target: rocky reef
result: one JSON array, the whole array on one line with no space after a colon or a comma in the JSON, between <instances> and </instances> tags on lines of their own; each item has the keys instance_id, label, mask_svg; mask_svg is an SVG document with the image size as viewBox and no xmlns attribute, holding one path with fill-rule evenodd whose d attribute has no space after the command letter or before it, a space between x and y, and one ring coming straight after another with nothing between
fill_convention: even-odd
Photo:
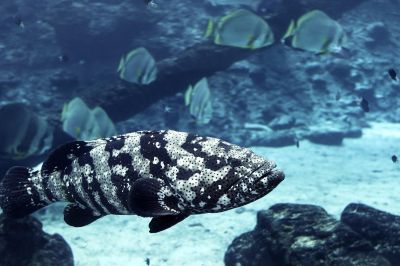
<instances>
[{"instance_id":1,"label":"rocky reef","mask_svg":"<svg viewBox=\"0 0 400 266\"><path fill-rule=\"evenodd\" d=\"M41 222L32 216L18 220L7 218L1 213L0 218L0 265L15 266L23 265L36 266L51 266L55 265L66 266L74 266L72 250L64 239L59 234L49 235L43 231Z\"/></svg>"},{"instance_id":2,"label":"rocky reef","mask_svg":"<svg viewBox=\"0 0 400 266\"><path fill-rule=\"evenodd\" d=\"M236 238L230 245L225 255L225 265L230 266L259 266L263 265L274 266L318 266L333 265L342 266L351 265L374 266L392 266L399 265L400 257L400 217L373 208L366 205L352 203L345 208L339 221L330 215L321 207L313 205L291 204L277 204L265 211L258 212L257 224L254 230L243 234Z\"/></svg>"}]
</instances>

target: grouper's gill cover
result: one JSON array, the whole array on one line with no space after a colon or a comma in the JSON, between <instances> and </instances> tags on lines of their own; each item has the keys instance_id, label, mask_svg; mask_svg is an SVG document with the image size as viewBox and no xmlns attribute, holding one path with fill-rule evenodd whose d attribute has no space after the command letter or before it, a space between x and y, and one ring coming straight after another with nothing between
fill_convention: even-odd
<instances>
[{"instance_id":1,"label":"grouper's gill cover","mask_svg":"<svg viewBox=\"0 0 400 266\"><path fill-rule=\"evenodd\" d=\"M158 232L172 226L193 214L220 212L247 204L264 196L278 185L284 178L283 172L276 169L274 163L261 157L246 149L215 138L203 137L188 133L168 130L164 131L141 131L123 135L91 141L78 141L65 144L56 149L43 164L39 172L23 167L12 167L0 183L0 205L6 215L13 217L22 217L56 201L65 201L71 203L64 209L64 219L70 226L84 226L107 214L133 214L153 218L150 224L150 232Z\"/></svg>"}]
</instances>

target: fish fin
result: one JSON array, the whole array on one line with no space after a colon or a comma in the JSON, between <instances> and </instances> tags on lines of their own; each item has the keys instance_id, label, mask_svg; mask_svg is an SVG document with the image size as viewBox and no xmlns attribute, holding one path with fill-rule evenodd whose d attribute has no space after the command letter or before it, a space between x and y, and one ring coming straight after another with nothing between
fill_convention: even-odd
<instances>
[{"instance_id":1,"label":"fish fin","mask_svg":"<svg viewBox=\"0 0 400 266\"><path fill-rule=\"evenodd\" d=\"M61 114L61 121L64 121L66 118L68 111L68 104L64 103L63 108Z\"/></svg>"},{"instance_id":2,"label":"fish fin","mask_svg":"<svg viewBox=\"0 0 400 266\"><path fill-rule=\"evenodd\" d=\"M247 36L247 40L246 47L244 48L250 49L254 49L254 43L256 39L257 38L253 35L251 34Z\"/></svg>"},{"instance_id":3,"label":"fish fin","mask_svg":"<svg viewBox=\"0 0 400 266\"><path fill-rule=\"evenodd\" d=\"M332 38L330 38L326 37L323 41L323 43L321 51L322 54L328 53L330 52L329 48L332 42Z\"/></svg>"},{"instance_id":4,"label":"fish fin","mask_svg":"<svg viewBox=\"0 0 400 266\"><path fill-rule=\"evenodd\" d=\"M184 95L184 98L185 106L189 106L190 102L191 102L191 98L193 90L192 84L191 86L190 84Z\"/></svg>"},{"instance_id":5,"label":"fish fin","mask_svg":"<svg viewBox=\"0 0 400 266\"><path fill-rule=\"evenodd\" d=\"M101 215L94 215L93 211L87 208L85 208L81 207L76 204L70 204L65 207L64 212L64 221L69 225L75 227L80 227L85 226L93 222L102 217Z\"/></svg>"},{"instance_id":6,"label":"fish fin","mask_svg":"<svg viewBox=\"0 0 400 266\"><path fill-rule=\"evenodd\" d=\"M213 34L215 25L214 21L210 18L208 21L208 22L205 34L204 35L205 38L208 38Z\"/></svg>"},{"instance_id":7,"label":"fish fin","mask_svg":"<svg viewBox=\"0 0 400 266\"><path fill-rule=\"evenodd\" d=\"M222 42L221 37L219 33L217 33L216 35L215 33L214 43L218 45L222 44Z\"/></svg>"},{"instance_id":8,"label":"fish fin","mask_svg":"<svg viewBox=\"0 0 400 266\"><path fill-rule=\"evenodd\" d=\"M131 51L126 55L125 59L125 63L130 61L133 57L141 54L142 53L149 53L147 49L143 47L138 47L140 48L137 48Z\"/></svg>"},{"instance_id":9,"label":"fish fin","mask_svg":"<svg viewBox=\"0 0 400 266\"><path fill-rule=\"evenodd\" d=\"M124 79L125 75L125 66L126 60L124 55L123 55L120 60L117 70L117 73L119 73L119 77L122 79Z\"/></svg>"},{"instance_id":10,"label":"fish fin","mask_svg":"<svg viewBox=\"0 0 400 266\"><path fill-rule=\"evenodd\" d=\"M162 231L171 227L180 222L189 216L189 214L180 214L176 215L169 215L157 217L154 217L149 224L150 233L156 233Z\"/></svg>"},{"instance_id":11,"label":"fish fin","mask_svg":"<svg viewBox=\"0 0 400 266\"><path fill-rule=\"evenodd\" d=\"M323 50L321 51L316 53L315 55L320 56L328 55L330 52L329 50Z\"/></svg>"},{"instance_id":12,"label":"fish fin","mask_svg":"<svg viewBox=\"0 0 400 266\"><path fill-rule=\"evenodd\" d=\"M286 32L282 38L281 40L283 43L287 39L295 34L295 30L296 26L295 21L292 19Z\"/></svg>"},{"instance_id":13,"label":"fish fin","mask_svg":"<svg viewBox=\"0 0 400 266\"><path fill-rule=\"evenodd\" d=\"M325 17L324 18L328 16L323 12L319 10L313 10L304 14L298 19L297 24L299 26L303 24L305 22L309 20L315 18L323 16L321 17Z\"/></svg>"},{"instance_id":14,"label":"fish fin","mask_svg":"<svg viewBox=\"0 0 400 266\"><path fill-rule=\"evenodd\" d=\"M47 205L47 203L41 200L39 195L35 187L32 182L32 178L36 175L41 174L37 171L33 172L31 169L20 166L14 166L7 171L0 184L0 206L6 215L13 218L21 218L36 211Z\"/></svg>"},{"instance_id":15,"label":"fish fin","mask_svg":"<svg viewBox=\"0 0 400 266\"><path fill-rule=\"evenodd\" d=\"M146 217L150 217L170 215L174 215L179 214L178 210L170 208L168 202L168 198L161 198L158 194L161 190L164 185L162 181L154 178L141 178L134 182L132 186L129 198L129 209L136 214L140 216Z\"/></svg>"},{"instance_id":16,"label":"fish fin","mask_svg":"<svg viewBox=\"0 0 400 266\"><path fill-rule=\"evenodd\" d=\"M324 55L326 55L330 53L331 52L329 48L329 46L331 43L331 39L327 38L326 37L323 41L323 44L320 51L315 54L319 56Z\"/></svg>"},{"instance_id":17,"label":"fish fin","mask_svg":"<svg viewBox=\"0 0 400 266\"><path fill-rule=\"evenodd\" d=\"M117 72L120 72L118 73L122 72L125 66L125 56L122 56L120 60L119 64L117 68Z\"/></svg>"},{"instance_id":18,"label":"fish fin","mask_svg":"<svg viewBox=\"0 0 400 266\"><path fill-rule=\"evenodd\" d=\"M65 169L75 158L80 156L83 154L88 152L95 147L92 142L78 141L67 143L62 145L57 148L49 155L48 159L44 162L42 166L41 171L42 176L48 175L56 171Z\"/></svg>"}]
</instances>

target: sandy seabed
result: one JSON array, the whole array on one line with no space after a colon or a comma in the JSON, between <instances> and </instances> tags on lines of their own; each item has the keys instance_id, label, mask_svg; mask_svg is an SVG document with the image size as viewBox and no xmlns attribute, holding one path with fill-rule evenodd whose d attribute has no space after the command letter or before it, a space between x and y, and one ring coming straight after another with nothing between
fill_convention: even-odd
<instances>
[{"instance_id":1,"label":"sandy seabed","mask_svg":"<svg viewBox=\"0 0 400 266\"><path fill-rule=\"evenodd\" d=\"M148 223L150 219L133 216L107 216L86 227L80 228L70 227L63 222L62 213L52 211L43 222L45 231L62 235L71 246L77 266L105 266L146 265L146 258L150 259L150 265L211 266L224 265L223 258L227 247L236 236L254 228L256 221L256 212L277 203L299 203L320 205L337 218L346 205L351 202L364 203L400 216L400 164L396 164L391 161L392 154L400 155L400 125L377 123L364 130L363 137L358 139L345 139L343 146L333 146L317 145L306 141L300 142L300 148L292 147L277 148L253 147L252 150L276 162L279 168L284 170L286 178L273 192L258 201L238 209L216 214L208 214L192 216L172 228L157 234L148 234Z\"/></svg>"}]
</instances>

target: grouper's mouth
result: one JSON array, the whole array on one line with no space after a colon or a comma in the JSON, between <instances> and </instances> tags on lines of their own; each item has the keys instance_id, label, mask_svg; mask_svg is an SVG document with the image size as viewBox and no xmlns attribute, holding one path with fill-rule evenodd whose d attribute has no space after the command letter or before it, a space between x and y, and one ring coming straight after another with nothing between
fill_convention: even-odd
<instances>
[{"instance_id":1,"label":"grouper's mouth","mask_svg":"<svg viewBox=\"0 0 400 266\"><path fill-rule=\"evenodd\" d=\"M283 181L285 177L284 172L278 169L277 170L277 165L274 163L269 161L263 164L250 174L249 178L250 177L254 178L254 180L253 184L257 187L261 188L262 186L265 190L265 186L269 192L270 191L276 187L279 183Z\"/></svg>"},{"instance_id":2,"label":"grouper's mouth","mask_svg":"<svg viewBox=\"0 0 400 266\"><path fill-rule=\"evenodd\" d=\"M277 169L276 163L269 161L264 161L258 166L254 168L248 173L241 177L237 178L229 185L228 190L233 191L243 191L241 192L247 195L248 191L246 187L254 192L254 193L259 194L259 198L272 190L277 186L284 180L285 176L283 172L279 169Z\"/></svg>"},{"instance_id":3,"label":"grouper's mouth","mask_svg":"<svg viewBox=\"0 0 400 266\"><path fill-rule=\"evenodd\" d=\"M229 197L234 201L234 207L238 207L254 201L264 196L270 192L276 187L284 180L285 177L284 172L277 168L276 164L270 161L265 160L255 167L248 173L235 180L235 182L229 187L228 192L230 195Z\"/></svg>"}]
</instances>

